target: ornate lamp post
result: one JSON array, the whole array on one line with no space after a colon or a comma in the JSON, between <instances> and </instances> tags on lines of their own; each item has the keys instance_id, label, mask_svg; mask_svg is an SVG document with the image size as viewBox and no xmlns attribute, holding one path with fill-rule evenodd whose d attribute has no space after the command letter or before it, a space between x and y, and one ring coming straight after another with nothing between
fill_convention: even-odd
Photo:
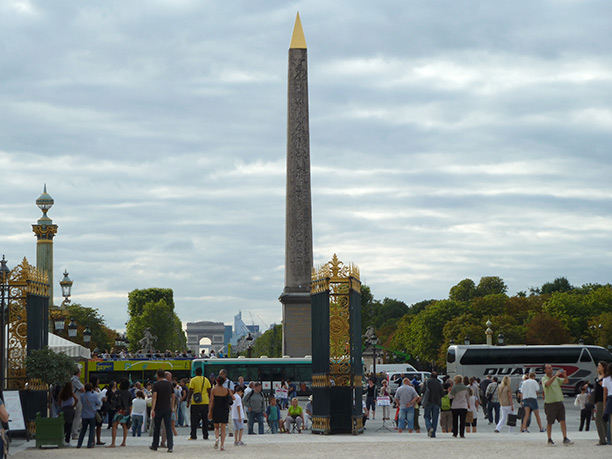
<instances>
[{"instance_id":1,"label":"ornate lamp post","mask_svg":"<svg viewBox=\"0 0 612 459\"><path fill-rule=\"evenodd\" d=\"M4 389L5 373L5 363L4 359L5 349L6 313L6 309L8 306L8 297L9 293L8 284L8 278L10 274L10 270L7 265L7 262L3 254L0 264L0 325L1 329L0 334L0 389Z\"/></svg>"},{"instance_id":2,"label":"ornate lamp post","mask_svg":"<svg viewBox=\"0 0 612 459\"><path fill-rule=\"evenodd\" d=\"M253 338L250 332L249 332L247 337L245 339L247 342L247 352L248 358L251 358L252 354L252 344Z\"/></svg>"},{"instance_id":3,"label":"ornate lamp post","mask_svg":"<svg viewBox=\"0 0 612 459\"><path fill-rule=\"evenodd\" d=\"M60 282L62 292L62 296L66 299L64 299L61 305L62 308L66 308L70 303L71 289L74 282L69 278L67 270L65 270L63 279Z\"/></svg>"},{"instance_id":4,"label":"ornate lamp post","mask_svg":"<svg viewBox=\"0 0 612 459\"><path fill-rule=\"evenodd\" d=\"M504 337L503 333L499 333L498 338L498 344L499 346L503 346L504 344Z\"/></svg>"},{"instance_id":5,"label":"ornate lamp post","mask_svg":"<svg viewBox=\"0 0 612 459\"><path fill-rule=\"evenodd\" d=\"M91 341L92 333L88 326L84 331L83 334L83 340L86 346L87 346L87 348Z\"/></svg>"},{"instance_id":6,"label":"ornate lamp post","mask_svg":"<svg viewBox=\"0 0 612 459\"><path fill-rule=\"evenodd\" d=\"M74 320L75 319L71 319L69 324L68 327L68 336L71 338L75 338L77 335L78 326L77 325Z\"/></svg>"},{"instance_id":7,"label":"ornate lamp post","mask_svg":"<svg viewBox=\"0 0 612 459\"><path fill-rule=\"evenodd\" d=\"M376 367L377 353L377 349L376 347L379 341L378 337L376 335L374 331L372 335L370 338L370 343L372 348L373 354L373 370L374 376L376 379Z\"/></svg>"},{"instance_id":8,"label":"ornate lamp post","mask_svg":"<svg viewBox=\"0 0 612 459\"><path fill-rule=\"evenodd\" d=\"M467 346L471 345L470 344L470 340L469 336L466 335L464 338L464 344Z\"/></svg>"}]
</instances>

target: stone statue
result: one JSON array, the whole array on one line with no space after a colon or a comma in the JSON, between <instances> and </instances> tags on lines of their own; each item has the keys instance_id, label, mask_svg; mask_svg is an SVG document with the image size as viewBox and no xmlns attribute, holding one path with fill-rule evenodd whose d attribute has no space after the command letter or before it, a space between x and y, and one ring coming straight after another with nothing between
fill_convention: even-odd
<instances>
[{"instance_id":1,"label":"stone statue","mask_svg":"<svg viewBox=\"0 0 612 459\"><path fill-rule=\"evenodd\" d=\"M151 331L149 327L144 330L144 335L142 339L138 341L138 344L144 352L151 353L155 351L154 344L158 339L156 336L152 335Z\"/></svg>"}]
</instances>

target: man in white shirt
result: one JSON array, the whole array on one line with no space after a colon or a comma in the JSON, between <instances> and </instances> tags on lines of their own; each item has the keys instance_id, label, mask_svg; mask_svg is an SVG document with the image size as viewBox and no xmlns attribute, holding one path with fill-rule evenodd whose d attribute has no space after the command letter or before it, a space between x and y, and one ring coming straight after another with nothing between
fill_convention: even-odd
<instances>
[{"instance_id":1,"label":"man in white shirt","mask_svg":"<svg viewBox=\"0 0 612 459\"><path fill-rule=\"evenodd\" d=\"M535 415L541 433L545 431L542 427L537 399L537 393L541 391L540 384L535 380L536 375L535 372L531 372L528 379L522 382L520 389L522 396L522 401L525 412L522 423L522 432L527 432L527 424L531 410Z\"/></svg>"}]
</instances>

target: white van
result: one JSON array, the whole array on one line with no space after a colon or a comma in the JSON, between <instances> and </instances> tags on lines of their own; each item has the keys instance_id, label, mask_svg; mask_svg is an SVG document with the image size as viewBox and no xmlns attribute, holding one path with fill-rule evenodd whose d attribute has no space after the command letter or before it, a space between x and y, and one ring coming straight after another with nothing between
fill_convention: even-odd
<instances>
[{"instance_id":1,"label":"white van","mask_svg":"<svg viewBox=\"0 0 612 459\"><path fill-rule=\"evenodd\" d=\"M415 371L399 372L391 372L387 373L388 386L391 394L394 395L397 389L400 385L403 378L408 378L411 382L415 379L421 384L427 379L431 376L431 372L421 371L413 370Z\"/></svg>"},{"instance_id":2,"label":"white van","mask_svg":"<svg viewBox=\"0 0 612 459\"><path fill-rule=\"evenodd\" d=\"M413 366L407 363L401 363L397 364L376 364L376 373L383 373L396 372L400 373L412 371L415 372L417 371ZM370 374L374 371L373 365L370 365Z\"/></svg>"}]
</instances>

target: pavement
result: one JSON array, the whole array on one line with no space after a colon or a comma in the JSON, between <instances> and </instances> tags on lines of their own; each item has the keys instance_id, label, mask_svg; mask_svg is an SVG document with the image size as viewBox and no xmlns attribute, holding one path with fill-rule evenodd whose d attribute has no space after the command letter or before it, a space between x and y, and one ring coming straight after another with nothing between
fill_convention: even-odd
<instances>
[{"instance_id":1,"label":"pavement","mask_svg":"<svg viewBox=\"0 0 612 459\"><path fill-rule=\"evenodd\" d=\"M384 423L379 419L367 421L365 433L358 435L320 435L305 431L300 434L285 434L245 435L243 439L247 446L234 446L232 438L226 438L226 451L214 450L214 432L210 432L210 440L202 440L200 430L198 441L187 440L190 428L177 428L179 435L175 439L173 455L186 458L199 458L204 454L219 454L230 457L248 456L271 458L299 458L327 456L337 458L356 457L371 453L392 455L431 454L460 458L467 457L507 458L525 454L530 457L551 458L571 455L575 457L612 458L612 446L597 446L597 433L593 421L590 431L578 432L579 420L579 411L568 398L565 404L567 411L568 435L575 443L570 446L561 446L562 438L558 423L553 426L553 438L557 447L548 447L546 433L537 432L537 425L533 418L534 429L529 433L519 433L519 428L514 428L512 433L506 426L501 433L494 433L495 426L487 423L481 411L478 418L478 433L466 433L466 439L454 439L451 434L438 432L436 439L427 437L421 412L420 424L422 428L421 433L398 433L387 420L386 425L390 430L382 429ZM10 455L15 459L35 458L39 459L76 457L101 458L111 458L119 452L122 458L150 458L160 455L168 455L167 450L161 448L156 452L149 450L151 436L133 437L129 434L126 447L108 448L99 445L92 449L70 447L58 449L36 449L34 439L28 442L18 438L11 443ZM110 430L103 428L102 441L110 443Z\"/></svg>"}]
</instances>

